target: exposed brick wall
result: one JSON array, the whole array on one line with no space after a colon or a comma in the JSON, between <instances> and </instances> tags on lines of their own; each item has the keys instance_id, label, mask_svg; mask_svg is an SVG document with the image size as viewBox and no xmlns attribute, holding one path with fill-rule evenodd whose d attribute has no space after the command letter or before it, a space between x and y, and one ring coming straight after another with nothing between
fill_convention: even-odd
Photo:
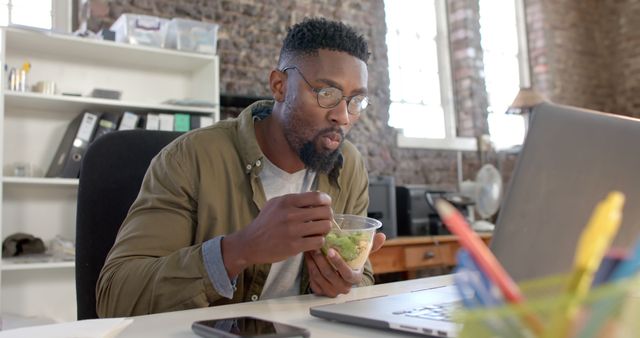
<instances>
[{"instance_id":1,"label":"exposed brick wall","mask_svg":"<svg viewBox=\"0 0 640 338\"><path fill-rule=\"evenodd\" d=\"M453 80L455 96L455 105L458 116L458 135L466 137L475 137L488 133L487 116L487 110L488 104L483 73L483 51L481 47L479 13L478 0L455 0L449 2L449 21Z\"/></svg>"},{"instance_id":2,"label":"exposed brick wall","mask_svg":"<svg viewBox=\"0 0 640 338\"><path fill-rule=\"evenodd\" d=\"M575 1L569 0L526 0L529 46L532 65L534 87L543 93L553 102L620 114L640 117L640 72L640 1L634 0L601 1L595 0Z\"/></svg>"},{"instance_id":3,"label":"exposed brick wall","mask_svg":"<svg viewBox=\"0 0 640 338\"><path fill-rule=\"evenodd\" d=\"M609 55L601 48L607 34L602 29L605 25L599 12L599 1L595 0L575 1L558 1L544 0L528 12L537 20L544 20L542 27L537 27L546 33L543 51L532 48L532 54L549 59L544 70L548 87L545 88L550 99L554 102L600 110L604 110L609 105L607 101L612 97L612 89L609 84L607 72L602 71L610 68ZM531 13L535 10L543 12Z\"/></svg>"},{"instance_id":4,"label":"exposed brick wall","mask_svg":"<svg viewBox=\"0 0 640 338\"><path fill-rule=\"evenodd\" d=\"M389 97L383 0L182 0L90 0L95 9L88 26L93 30L109 26L121 13L129 12L167 17L181 17L220 23L218 50L220 58L220 84L222 93L239 95L268 96L267 74L276 63L281 42L287 27L307 16L322 16L347 22L363 33L369 42L372 55L369 64L369 88L376 102L353 130L350 137L367 159L371 175L383 174L395 176L397 183L429 184L443 188L456 188L456 153L448 151L401 149L396 146L396 132L387 126ZM640 46L640 0L599 1L595 0L525 0L533 86L554 102L631 115L640 116ZM474 0L448 0L455 98L459 134L474 137L487 132L486 117L487 102L482 75L482 54L478 30L478 3ZM488 159L499 166L508 178L516 156L508 154L491 154ZM472 178L478 167L478 156L474 153L464 153L464 178Z\"/></svg>"},{"instance_id":5,"label":"exposed brick wall","mask_svg":"<svg viewBox=\"0 0 640 338\"><path fill-rule=\"evenodd\" d=\"M602 1L602 21L606 22L613 26L611 35L604 39L606 43L603 49L603 53L612 53L610 77L610 83L613 89L613 112L636 117L640 117L640 13L640 1L635 0L619 1Z\"/></svg>"}]
</instances>

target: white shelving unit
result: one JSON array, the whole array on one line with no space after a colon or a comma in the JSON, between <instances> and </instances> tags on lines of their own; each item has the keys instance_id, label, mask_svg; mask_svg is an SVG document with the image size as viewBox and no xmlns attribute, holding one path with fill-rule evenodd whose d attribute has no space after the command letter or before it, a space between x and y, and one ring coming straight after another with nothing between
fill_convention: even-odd
<instances>
[{"instance_id":1,"label":"white shelving unit","mask_svg":"<svg viewBox=\"0 0 640 338\"><path fill-rule=\"evenodd\" d=\"M0 58L10 67L18 68L26 61L31 63L28 81L32 85L39 81L55 81L58 91L56 95L9 91L6 72L0 82L0 156L2 160L0 192L0 239L19 232L29 233L40 238L47 244L58 235L75 241L75 219L78 179L43 177L70 121L83 111L112 112L132 111L141 113L152 112L185 113L207 115L219 120L218 56L101 41L9 28L0 28ZM45 320L68 321L76 319L75 274L73 261L28 261L3 258L0 262L0 308L3 317L39 317ZM122 93L121 100L115 100L86 97L94 88L118 90ZM214 107L193 107L165 104L170 100L190 99L214 102ZM14 177L14 168L17 163L29 163L34 177ZM75 93L83 96L67 96L60 93Z\"/></svg>"}]
</instances>

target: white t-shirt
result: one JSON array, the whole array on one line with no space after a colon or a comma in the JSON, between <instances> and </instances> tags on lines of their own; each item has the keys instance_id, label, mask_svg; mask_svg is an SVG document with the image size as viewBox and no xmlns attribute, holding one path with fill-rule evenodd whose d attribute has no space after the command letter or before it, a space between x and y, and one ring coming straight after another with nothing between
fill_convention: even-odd
<instances>
[{"instance_id":1,"label":"white t-shirt","mask_svg":"<svg viewBox=\"0 0 640 338\"><path fill-rule=\"evenodd\" d=\"M259 176L261 180L267 201L275 197L281 196L285 194L307 192L311 189L316 173L309 170L302 170L290 174L280 169L264 157L263 160L263 167ZM260 299L266 299L297 295L299 294L303 257L302 253L284 260L272 264L265 284Z\"/></svg>"}]
</instances>

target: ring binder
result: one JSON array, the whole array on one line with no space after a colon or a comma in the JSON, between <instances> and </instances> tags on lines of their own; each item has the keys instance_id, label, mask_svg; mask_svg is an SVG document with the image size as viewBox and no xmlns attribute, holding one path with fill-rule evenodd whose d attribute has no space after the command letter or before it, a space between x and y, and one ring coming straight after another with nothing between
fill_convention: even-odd
<instances>
[{"instance_id":1,"label":"ring binder","mask_svg":"<svg viewBox=\"0 0 640 338\"><path fill-rule=\"evenodd\" d=\"M56 152L45 176L49 177L78 178L79 176L81 162L85 152L95 133L98 123L100 117L99 113L83 112L71 121Z\"/></svg>"}]
</instances>

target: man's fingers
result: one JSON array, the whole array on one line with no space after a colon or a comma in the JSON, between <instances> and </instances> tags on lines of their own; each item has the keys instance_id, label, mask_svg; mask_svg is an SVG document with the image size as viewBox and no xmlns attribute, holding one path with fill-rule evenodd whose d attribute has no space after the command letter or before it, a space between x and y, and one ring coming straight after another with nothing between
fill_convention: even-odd
<instances>
[{"instance_id":1,"label":"man's fingers","mask_svg":"<svg viewBox=\"0 0 640 338\"><path fill-rule=\"evenodd\" d=\"M302 193L286 195L287 201L291 203L292 206L300 208L312 207L327 206L331 206L331 198L328 194L321 192L314 191Z\"/></svg>"},{"instance_id":2,"label":"man's fingers","mask_svg":"<svg viewBox=\"0 0 640 338\"><path fill-rule=\"evenodd\" d=\"M317 268L313 262L312 258L310 256L310 252L305 252L304 255L305 264L307 265L307 269L309 273L310 279L310 286L314 294L319 295L324 295L324 293L322 289L318 284L315 279L316 278L312 278L313 274L317 274Z\"/></svg>"},{"instance_id":3,"label":"man's fingers","mask_svg":"<svg viewBox=\"0 0 640 338\"><path fill-rule=\"evenodd\" d=\"M326 258L321 252L314 255L314 259L318 268L326 279L328 280L339 293L347 293L350 289L351 285L351 281L353 278L353 272L340 256L334 249L328 249Z\"/></svg>"},{"instance_id":4,"label":"man's fingers","mask_svg":"<svg viewBox=\"0 0 640 338\"><path fill-rule=\"evenodd\" d=\"M335 249L331 248L327 252L327 258L332 266L334 267L337 273L341 276L342 280L342 286L348 288L352 285L357 283L360 281L359 274L355 273L347 263L343 260Z\"/></svg>"},{"instance_id":5,"label":"man's fingers","mask_svg":"<svg viewBox=\"0 0 640 338\"><path fill-rule=\"evenodd\" d=\"M330 283L325 278L317 265L317 261L314 256L317 255L317 251L314 251L305 253L308 259L306 259L310 280L315 286L314 290L319 292L322 296L323 295L331 297L335 297L337 295L332 295L332 288Z\"/></svg>"},{"instance_id":6,"label":"man's fingers","mask_svg":"<svg viewBox=\"0 0 640 338\"><path fill-rule=\"evenodd\" d=\"M327 220L319 220L317 221L313 221L302 223L297 226L293 229L294 234L299 237L318 236L324 236L330 232L331 228L331 221Z\"/></svg>"},{"instance_id":7,"label":"man's fingers","mask_svg":"<svg viewBox=\"0 0 640 338\"><path fill-rule=\"evenodd\" d=\"M380 249L383 245L386 240L386 236L385 234L380 232L381 233L376 233L373 239L372 249L371 249L370 253L372 253Z\"/></svg>"},{"instance_id":8,"label":"man's fingers","mask_svg":"<svg viewBox=\"0 0 640 338\"><path fill-rule=\"evenodd\" d=\"M298 252L302 252L315 251L319 250L323 245L324 243L324 237L319 235L315 235L317 236L310 236L302 238L298 240L300 246L296 248Z\"/></svg>"}]
</instances>

